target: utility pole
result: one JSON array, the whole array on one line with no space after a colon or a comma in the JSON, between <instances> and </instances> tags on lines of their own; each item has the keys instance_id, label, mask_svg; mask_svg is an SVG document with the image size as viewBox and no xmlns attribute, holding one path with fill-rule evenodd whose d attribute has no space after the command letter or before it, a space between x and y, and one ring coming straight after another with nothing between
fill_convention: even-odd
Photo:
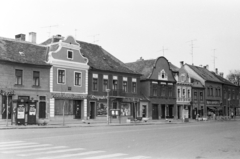
<instances>
[{"instance_id":1,"label":"utility pole","mask_svg":"<svg viewBox=\"0 0 240 159\"><path fill-rule=\"evenodd\" d=\"M51 35L51 28L54 27L58 27L58 25L49 25L51 26L46 26L41 28L49 28L49 31L47 32L48 34L49 39Z\"/></svg>"},{"instance_id":2,"label":"utility pole","mask_svg":"<svg viewBox=\"0 0 240 159\"><path fill-rule=\"evenodd\" d=\"M167 51L169 49L164 49L164 45L162 50L158 50L163 52L163 57L164 55L164 51Z\"/></svg>"},{"instance_id":3,"label":"utility pole","mask_svg":"<svg viewBox=\"0 0 240 159\"><path fill-rule=\"evenodd\" d=\"M215 60L217 57L216 58L215 53L216 49L213 49L214 54L213 57L214 69L215 71Z\"/></svg>"},{"instance_id":4,"label":"utility pole","mask_svg":"<svg viewBox=\"0 0 240 159\"><path fill-rule=\"evenodd\" d=\"M194 46L193 42L197 40L195 39L193 40L187 41L192 43L190 44L191 48L191 53L190 53L192 56L192 65L193 63L193 48L197 48L195 47Z\"/></svg>"}]
</instances>

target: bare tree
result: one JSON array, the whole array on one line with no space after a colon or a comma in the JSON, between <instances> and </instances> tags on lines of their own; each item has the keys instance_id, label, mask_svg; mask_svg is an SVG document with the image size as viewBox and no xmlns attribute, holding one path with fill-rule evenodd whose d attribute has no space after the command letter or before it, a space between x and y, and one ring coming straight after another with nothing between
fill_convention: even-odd
<instances>
[{"instance_id":1,"label":"bare tree","mask_svg":"<svg viewBox=\"0 0 240 159\"><path fill-rule=\"evenodd\" d=\"M240 70L230 70L230 71L226 78L234 84L238 86L240 85Z\"/></svg>"}]
</instances>

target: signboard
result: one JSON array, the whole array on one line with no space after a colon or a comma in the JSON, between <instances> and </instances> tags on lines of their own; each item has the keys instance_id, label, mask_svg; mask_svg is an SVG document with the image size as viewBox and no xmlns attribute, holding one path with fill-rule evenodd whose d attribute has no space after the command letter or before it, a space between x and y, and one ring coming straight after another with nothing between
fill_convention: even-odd
<instances>
[{"instance_id":1,"label":"signboard","mask_svg":"<svg viewBox=\"0 0 240 159\"><path fill-rule=\"evenodd\" d=\"M52 98L63 99L83 99L87 98L87 95L72 94L58 93L52 93L51 96L52 94Z\"/></svg>"},{"instance_id":2,"label":"signboard","mask_svg":"<svg viewBox=\"0 0 240 159\"><path fill-rule=\"evenodd\" d=\"M220 105L220 101L206 101L207 103L207 105Z\"/></svg>"},{"instance_id":3,"label":"signboard","mask_svg":"<svg viewBox=\"0 0 240 159\"><path fill-rule=\"evenodd\" d=\"M25 117L25 108L23 106L25 105L19 105L19 107L17 109L17 119L24 119Z\"/></svg>"},{"instance_id":4,"label":"signboard","mask_svg":"<svg viewBox=\"0 0 240 159\"><path fill-rule=\"evenodd\" d=\"M36 115L36 110L35 105L30 105L29 114L30 115Z\"/></svg>"}]
</instances>

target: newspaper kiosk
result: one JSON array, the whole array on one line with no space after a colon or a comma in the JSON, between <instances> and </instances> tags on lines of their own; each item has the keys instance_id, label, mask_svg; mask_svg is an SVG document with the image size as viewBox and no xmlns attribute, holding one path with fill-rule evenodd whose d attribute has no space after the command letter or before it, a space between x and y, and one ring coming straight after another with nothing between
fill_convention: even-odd
<instances>
[{"instance_id":1,"label":"newspaper kiosk","mask_svg":"<svg viewBox=\"0 0 240 159\"><path fill-rule=\"evenodd\" d=\"M16 112L17 110L16 115L16 124L19 125L25 125L25 117L26 107L25 102L27 102L23 100L25 99L21 99L17 101L17 107Z\"/></svg>"},{"instance_id":2,"label":"newspaper kiosk","mask_svg":"<svg viewBox=\"0 0 240 159\"><path fill-rule=\"evenodd\" d=\"M119 119L119 123L121 123L121 118L120 109L110 109L110 112L111 118L114 117L118 117ZM111 121L111 120L110 119L110 121Z\"/></svg>"},{"instance_id":3,"label":"newspaper kiosk","mask_svg":"<svg viewBox=\"0 0 240 159\"><path fill-rule=\"evenodd\" d=\"M36 109L36 102L38 101L34 100L29 100L28 103L28 114L27 123L30 124L36 124L36 112L37 114Z\"/></svg>"}]
</instances>

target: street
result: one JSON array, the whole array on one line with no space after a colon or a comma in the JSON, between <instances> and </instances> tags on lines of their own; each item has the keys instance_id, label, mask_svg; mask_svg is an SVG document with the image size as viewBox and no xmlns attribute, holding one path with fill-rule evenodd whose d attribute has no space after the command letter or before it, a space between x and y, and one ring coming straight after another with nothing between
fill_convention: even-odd
<instances>
[{"instance_id":1,"label":"street","mask_svg":"<svg viewBox=\"0 0 240 159\"><path fill-rule=\"evenodd\" d=\"M178 124L141 125L129 126L115 126L93 127L54 128L30 129L23 129L1 130L0 133L0 158L3 159L29 158L42 159L74 158L89 159L169 159L203 159L236 159L240 158L240 125L239 121L219 121L217 122L202 122Z\"/></svg>"}]
</instances>

